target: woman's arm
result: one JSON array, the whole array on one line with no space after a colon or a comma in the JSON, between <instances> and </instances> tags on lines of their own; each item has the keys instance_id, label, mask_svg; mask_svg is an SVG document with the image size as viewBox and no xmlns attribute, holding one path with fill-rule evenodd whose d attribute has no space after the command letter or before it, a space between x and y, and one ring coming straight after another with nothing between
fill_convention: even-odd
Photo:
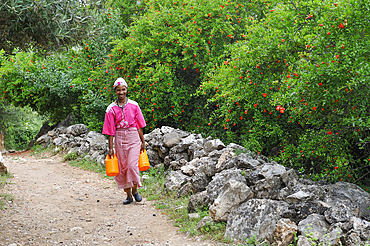
<instances>
[{"instance_id":1,"label":"woman's arm","mask_svg":"<svg viewBox=\"0 0 370 246\"><path fill-rule=\"evenodd\" d=\"M138 128L138 132L141 140L141 147L140 151L143 152L145 149L145 140L143 135L143 131L141 127L139 130Z\"/></svg>"},{"instance_id":2,"label":"woman's arm","mask_svg":"<svg viewBox=\"0 0 370 246\"><path fill-rule=\"evenodd\" d=\"M110 157L111 158L115 157L114 156L113 143L113 136L109 135L108 137L109 143L109 149L108 154Z\"/></svg>"}]
</instances>

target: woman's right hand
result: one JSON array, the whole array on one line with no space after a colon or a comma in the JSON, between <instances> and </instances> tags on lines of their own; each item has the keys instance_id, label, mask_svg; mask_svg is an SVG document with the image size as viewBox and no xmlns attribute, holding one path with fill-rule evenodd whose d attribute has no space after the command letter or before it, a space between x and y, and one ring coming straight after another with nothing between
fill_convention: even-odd
<instances>
[{"instance_id":1,"label":"woman's right hand","mask_svg":"<svg viewBox=\"0 0 370 246\"><path fill-rule=\"evenodd\" d=\"M109 149L108 154L109 155L111 159L114 158L114 150L113 149Z\"/></svg>"}]
</instances>

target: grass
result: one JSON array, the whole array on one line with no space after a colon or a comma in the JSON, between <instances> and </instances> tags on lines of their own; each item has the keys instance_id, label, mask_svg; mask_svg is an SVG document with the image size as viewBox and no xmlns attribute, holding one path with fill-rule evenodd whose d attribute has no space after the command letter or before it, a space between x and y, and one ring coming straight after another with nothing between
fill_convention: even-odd
<instances>
[{"instance_id":1,"label":"grass","mask_svg":"<svg viewBox=\"0 0 370 246\"><path fill-rule=\"evenodd\" d=\"M150 168L148 171L140 172L143 186L139 189L141 195L154 203L155 208L161 213L167 215L173 222L174 226L178 227L178 231L184 233L189 236L200 236L205 240L211 240L226 245L249 246L264 246L270 244L266 242L259 242L255 236L242 241L235 242L224 237L226 229L226 223L224 222L210 224L198 230L196 227L197 223L204 217L209 215L208 209L196 211L201 217L193 220L189 220L187 208L190 196L187 196L178 198L175 192L167 192L164 187L165 177L164 169ZM92 171L101 174L102 178L114 179L105 174L105 168L96 162L92 162L88 159L81 158L75 153L64 155L64 160L70 165L86 170ZM33 154L41 156L47 151L51 151L51 149L44 149L40 146L35 148ZM289 246L296 245L298 237L295 237L294 241ZM4 199L13 199L8 197ZM308 237L311 241L314 240Z\"/></svg>"},{"instance_id":2,"label":"grass","mask_svg":"<svg viewBox=\"0 0 370 246\"><path fill-rule=\"evenodd\" d=\"M190 236L201 236L205 239L217 241L217 242L230 243L230 240L224 239L224 235L226 228L226 223L223 222L211 224L199 230L196 227L197 223L204 217L209 215L209 210L197 211L200 216L199 219L189 220L187 208L188 206L190 196L187 196L178 198L175 192L167 192L164 187L165 178L163 169L159 170L155 168L152 168L147 171L141 173L142 178L144 177L143 185L140 189L140 193L149 200L154 201L155 208L161 213L166 215L174 222L174 226L178 227L178 231L185 233Z\"/></svg>"},{"instance_id":3,"label":"grass","mask_svg":"<svg viewBox=\"0 0 370 246\"><path fill-rule=\"evenodd\" d=\"M4 210L6 208L5 203L6 205L8 201L13 201L13 197L11 195L4 193L0 193L0 210ZM11 183L7 180L10 178L12 178L12 176L9 172L6 174L1 174L0 177L0 189L3 189L6 184Z\"/></svg>"}]
</instances>

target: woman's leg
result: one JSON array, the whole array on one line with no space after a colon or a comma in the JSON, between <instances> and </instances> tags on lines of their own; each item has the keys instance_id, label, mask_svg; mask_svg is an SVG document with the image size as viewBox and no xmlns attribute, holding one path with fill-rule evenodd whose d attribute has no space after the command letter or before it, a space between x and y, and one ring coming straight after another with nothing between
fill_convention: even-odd
<instances>
[{"instance_id":1,"label":"woman's leg","mask_svg":"<svg viewBox=\"0 0 370 246\"><path fill-rule=\"evenodd\" d=\"M135 184L134 185L132 188L132 194L136 194L137 192L137 186L139 185Z\"/></svg>"},{"instance_id":2,"label":"woman's leg","mask_svg":"<svg viewBox=\"0 0 370 246\"><path fill-rule=\"evenodd\" d=\"M135 194L137 192L131 192L131 188L125 188L124 191L126 192L127 196L128 197L132 199L132 194Z\"/></svg>"}]
</instances>

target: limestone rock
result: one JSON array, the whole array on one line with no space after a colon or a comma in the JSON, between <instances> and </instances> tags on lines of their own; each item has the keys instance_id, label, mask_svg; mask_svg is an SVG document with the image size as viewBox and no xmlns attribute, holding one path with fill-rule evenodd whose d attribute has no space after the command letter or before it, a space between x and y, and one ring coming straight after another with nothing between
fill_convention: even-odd
<instances>
[{"instance_id":1,"label":"limestone rock","mask_svg":"<svg viewBox=\"0 0 370 246\"><path fill-rule=\"evenodd\" d=\"M282 186L282 183L280 177L274 176L269 176L271 177L257 181L255 185L252 188L255 194L255 198L273 199L277 199L279 192Z\"/></svg>"},{"instance_id":2,"label":"limestone rock","mask_svg":"<svg viewBox=\"0 0 370 246\"><path fill-rule=\"evenodd\" d=\"M83 124L74 124L76 125L72 125L66 128L66 134L71 134L75 136L77 136L88 132L90 130Z\"/></svg>"},{"instance_id":3,"label":"limestone rock","mask_svg":"<svg viewBox=\"0 0 370 246\"><path fill-rule=\"evenodd\" d=\"M192 213L188 214L189 221L190 220L195 220L200 218L200 215L197 213Z\"/></svg>"},{"instance_id":4,"label":"limestone rock","mask_svg":"<svg viewBox=\"0 0 370 246\"><path fill-rule=\"evenodd\" d=\"M298 228L296 224L288 219L281 219L277 222L274 234L274 237L276 241L276 245L279 246L286 246L290 244L293 240L295 235L297 232Z\"/></svg>"},{"instance_id":5,"label":"limestone rock","mask_svg":"<svg viewBox=\"0 0 370 246\"><path fill-rule=\"evenodd\" d=\"M244 203L238 208L230 213L228 218L226 231L224 236L234 239L242 239L244 240L253 236L256 236L257 240L261 241L266 239L271 242L273 241L273 232L275 231L277 222L281 219L287 208L288 204L283 201L278 201L266 199L250 199Z\"/></svg>"},{"instance_id":6,"label":"limestone rock","mask_svg":"<svg viewBox=\"0 0 370 246\"><path fill-rule=\"evenodd\" d=\"M89 142L91 151L92 150L106 150L108 145L108 141L106 137L102 134L94 131L90 131L87 135L87 142Z\"/></svg>"},{"instance_id":7,"label":"limestone rock","mask_svg":"<svg viewBox=\"0 0 370 246\"><path fill-rule=\"evenodd\" d=\"M339 222L344 222L349 221L350 217L354 216L358 217L359 215L359 210L357 209L350 208L344 204L337 204L333 206L326 210L324 214L327 221L331 224L333 224Z\"/></svg>"},{"instance_id":8,"label":"limestone rock","mask_svg":"<svg viewBox=\"0 0 370 246\"><path fill-rule=\"evenodd\" d=\"M207 204L206 202L207 198L206 193L207 195L206 191L204 191L196 194L194 194L190 197L187 210L188 210L189 213L195 212L199 209L202 210L203 208L207 208Z\"/></svg>"},{"instance_id":9,"label":"limestone rock","mask_svg":"<svg viewBox=\"0 0 370 246\"><path fill-rule=\"evenodd\" d=\"M163 138L163 143L165 147L171 148L180 143L181 136L178 133L174 132L168 132L170 133L166 133Z\"/></svg>"},{"instance_id":10,"label":"limestone rock","mask_svg":"<svg viewBox=\"0 0 370 246\"><path fill-rule=\"evenodd\" d=\"M227 181L223 187L222 191L218 197L210 207L209 209L209 213L213 220L218 222L222 221L226 222L230 212L237 208L240 204L248 199L252 196L252 192L250 188L244 183L232 179Z\"/></svg>"},{"instance_id":11,"label":"limestone rock","mask_svg":"<svg viewBox=\"0 0 370 246\"><path fill-rule=\"evenodd\" d=\"M333 228L328 230L325 234L325 235L320 238L320 242L324 244L325 245L337 246L341 245L342 239L344 242L344 237L345 235L340 227L335 227Z\"/></svg>"},{"instance_id":12,"label":"limestone rock","mask_svg":"<svg viewBox=\"0 0 370 246\"><path fill-rule=\"evenodd\" d=\"M155 166L161 162L160 159L160 158L157 151L153 151L153 150L148 148L147 151L148 159L151 165Z\"/></svg>"},{"instance_id":13,"label":"limestone rock","mask_svg":"<svg viewBox=\"0 0 370 246\"><path fill-rule=\"evenodd\" d=\"M179 189L185 184L188 177L185 175L180 172L182 171L170 171L167 175L165 183L164 182L164 187L169 191L174 191Z\"/></svg>"},{"instance_id":14,"label":"limestone rock","mask_svg":"<svg viewBox=\"0 0 370 246\"><path fill-rule=\"evenodd\" d=\"M190 179L190 181L192 185L192 189L194 193L197 193L205 190L210 181L210 178L206 175L204 171L199 168L195 168L193 176Z\"/></svg>"},{"instance_id":15,"label":"limestone rock","mask_svg":"<svg viewBox=\"0 0 370 246\"><path fill-rule=\"evenodd\" d=\"M222 141L218 139L214 139L214 140L207 141L204 145L204 149L206 153L209 153L213 151L214 150L220 150L226 147L224 143L220 142Z\"/></svg>"},{"instance_id":16,"label":"limestone rock","mask_svg":"<svg viewBox=\"0 0 370 246\"><path fill-rule=\"evenodd\" d=\"M292 220L293 222L298 223L302 220L306 219L309 215L314 214L318 214L323 215L326 210L331 206L323 202L315 200L316 201L308 201L300 202L293 204L289 206L287 211L285 215L284 213L284 218L288 218Z\"/></svg>"},{"instance_id":17,"label":"limestone rock","mask_svg":"<svg viewBox=\"0 0 370 246\"><path fill-rule=\"evenodd\" d=\"M259 174L265 178L267 178L273 176L279 176L283 175L286 171L286 168L283 166L276 163L271 163L269 164L265 164L262 168Z\"/></svg>"},{"instance_id":18,"label":"limestone rock","mask_svg":"<svg viewBox=\"0 0 370 246\"><path fill-rule=\"evenodd\" d=\"M366 244L361 240L361 239L359 235L353 230L352 230L348 232L345 237L345 245L348 246L362 246Z\"/></svg>"},{"instance_id":19,"label":"limestone rock","mask_svg":"<svg viewBox=\"0 0 370 246\"><path fill-rule=\"evenodd\" d=\"M208 203L209 205L213 204L214 200L218 197L222 190L226 182L231 179L244 183L246 183L245 178L243 177L241 173L242 171L238 169L232 169L228 170L225 170L220 173L215 174L215 176L213 176L212 181L208 183L207 190Z\"/></svg>"},{"instance_id":20,"label":"limestone rock","mask_svg":"<svg viewBox=\"0 0 370 246\"><path fill-rule=\"evenodd\" d=\"M286 197L285 200L286 202L291 204L303 201L309 200L311 198L311 194L303 191L299 191L295 193Z\"/></svg>"},{"instance_id":21,"label":"limestone rock","mask_svg":"<svg viewBox=\"0 0 370 246\"><path fill-rule=\"evenodd\" d=\"M358 235L365 241L366 240L370 240L370 222L365 220L361 220L361 219L355 217L351 217L349 221L353 228L353 231Z\"/></svg>"},{"instance_id":22,"label":"limestone rock","mask_svg":"<svg viewBox=\"0 0 370 246\"><path fill-rule=\"evenodd\" d=\"M202 145L198 143L192 143L188 148L188 153L189 159L190 161L197 158L205 157L206 155L206 153L203 148L203 145Z\"/></svg>"},{"instance_id":23,"label":"limestone rock","mask_svg":"<svg viewBox=\"0 0 370 246\"><path fill-rule=\"evenodd\" d=\"M311 214L305 219L299 222L298 227L298 232L304 235L308 234L312 235L311 238L315 238L319 239L320 238L325 234L329 227L329 225L326 221L324 216L323 215L315 214Z\"/></svg>"},{"instance_id":24,"label":"limestone rock","mask_svg":"<svg viewBox=\"0 0 370 246\"><path fill-rule=\"evenodd\" d=\"M193 164L188 163L187 165L181 167L181 171L185 174L190 176L193 175L195 167L196 166L191 165Z\"/></svg>"},{"instance_id":25,"label":"limestone rock","mask_svg":"<svg viewBox=\"0 0 370 246\"><path fill-rule=\"evenodd\" d=\"M181 139L182 148L183 148L185 149L183 150L188 149L188 147L192 144L196 142L196 138L194 134L189 135L188 137L184 138Z\"/></svg>"},{"instance_id":26,"label":"limestone rock","mask_svg":"<svg viewBox=\"0 0 370 246\"><path fill-rule=\"evenodd\" d=\"M6 167L5 162L3 158L1 152L0 154L0 174L7 174L7 165Z\"/></svg>"},{"instance_id":27,"label":"limestone rock","mask_svg":"<svg viewBox=\"0 0 370 246\"><path fill-rule=\"evenodd\" d=\"M178 191L176 196L179 197L187 196L191 194L192 192L192 186L191 182L186 182L185 184L181 186L181 187Z\"/></svg>"},{"instance_id":28,"label":"limestone rock","mask_svg":"<svg viewBox=\"0 0 370 246\"><path fill-rule=\"evenodd\" d=\"M206 216L204 217L197 223L196 228L198 230L199 230L207 226L213 225L214 223L211 217L210 216Z\"/></svg>"},{"instance_id":29,"label":"limestone rock","mask_svg":"<svg viewBox=\"0 0 370 246\"><path fill-rule=\"evenodd\" d=\"M174 170L181 170L182 167L186 165L188 164L186 163L188 163L186 159L179 159L181 160L172 161L171 160L169 169Z\"/></svg>"},{"instance_id":30,"label":"limestone rock","mask_svg":"<svg viewBox=\"0 0 370 246\"><path fill-rule=\"evenodd\" d=\"M283 182L286 187L292 187L296 185L297 185L299 177L294 169L289 169L289 170L282 174L281 177Z\"/></svg>"},{"instance_id":31,"label":"limestone rock","mask_svg":"<svg viewBox=\"0 0 370 246\"><path fill-rule=\"evenodd\" d=\"M216 165L216 172L220 172L226 169L230 169L224 164L226 163L231 159L237 155L232 151L227 150L229 151L224 151L219 158Z\"/></svg>"},{"instance_id":32,"label":"limestone rock","mask_svg":"<svg viewBox=\"0 0 370 246\"><path fill-rule=\"evenodd\" d=\"M240 169L256 169L257 167L260 163L259 161L252 158L249 154L245 153L240 153L236 158L236 166Z\"/></svg>"},{"instance_id":33,"label":"limestone rock","mask_svg":"<svg viewBox=\"0 0 370 246\"><path fill-rule=\"evenodd\" d=\"M327 190L325 198L321 200L333 206L340 204L346 205L351 211L358 210L359 217L368 221L370 221L370 211L368 208L370 204L370 194L358 186L354 184L345 182L337 182L337 183L323 186Z\"/></svg>"},{"instance_id":34,"label":"limestone rock","mask_svg":"<svg viewBox=\"0 0 370 246\"><path fill-rule=\"evenodd\" d=\"M309 241L308 238L302 235L299 235L298 237L297 246L313 246L312 242Z\"/></svg>"}]
</instances>

